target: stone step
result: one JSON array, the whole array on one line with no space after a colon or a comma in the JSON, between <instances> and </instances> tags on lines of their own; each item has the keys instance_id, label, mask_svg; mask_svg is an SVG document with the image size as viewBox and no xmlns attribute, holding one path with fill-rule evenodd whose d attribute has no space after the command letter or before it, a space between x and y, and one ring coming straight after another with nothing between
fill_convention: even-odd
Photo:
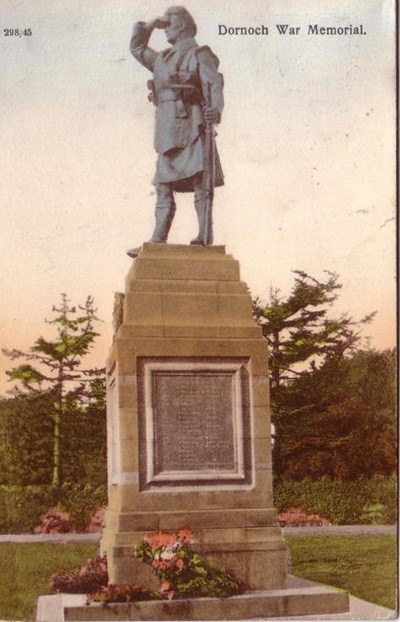
<instances>
[{"instance_id":1,"label":"stone step","mask_svg":"<svg viewBox=\"0 0 400 622\"><path fill-rule=\"evenodd\" d=\"M277 514L275 509L256 508L247 510L227 509L221 510L215 509L212 514L208 511L196 511L182 512L166 511L157 513L151 512L131 512L120 513L107 511L107 525L112 524L114 529L119 532L140 531L148 532L150 531L165 530L169 531L178 530L188 525L193 531L204 528L206 523L207 529L257 527L277 527Z\"/></svg>"},{"instance_id":2,"label":"stone step","mask_svg":"<svg viewBox=\"0 0 400 622\"><path fill-rule=\"evenodd\" d=\"M240 549L252 549L256 548L261 550L279 549L285 547L279 538L281 531L279 526L270 526L272 527L243 529L235 528L214 529L209 527L205 529L196 529L194 533L194 542L201 542L200 550L225 550L227 543L230 550L235 542ZM135 546L140 540L144 539L148 531L120 532L115 535L115 546Z\"/></svg>"},{"instance_id":3,"label":"stone step","mask_svg":"<svg viewBox=\"0 0 400 622\"><path fill-rule=\"evenodd\" d=\"M164 325L195 326L200 325L207 326L236 325L239 321L240 325L255 326L251 311L251 298L246 294L233 295L231 294L187 293L163 292L141 292L139 296L132 292L125 295L123 318L124 316L124 325L145 325L149 323L153 326Z\"/></svg>"},{"instance_id":4,"label":"stone step","mask_svg":"<svg viewBox=\"0 0 400 622\"><path fill-rule=\"evenodd\" d=\"M317 585L311 587L293 588L274 590L249 592L244 594L223 599L205 598L164 601L154 601L100 605L96 603L86 605L86 597L82 595L65 595L43 596L39 597L36 622L108 622L115 621L128 622L136 620L204 620L242 620L258 618L286 617L311 614L318 615L346 612L349 608L349 598L346 592Z\"/></svg>"},{"instance_id":5,"label":"stone step","mask_svg":"<svg viewBox=\"0 0 400 622\"><path fill-rule=\"evenodd\" d=\"M194 281L198 280L225 281L240 281L239 262L233 259L231 255L226 255L224 247L193 247L182 245L170 245L144 244L138 256L133 262L126 280L128 292L130 280L181 280Z\"/></svg>"},{"instance_id":6,"label":"stone step","mask_svg":"<svg viewBox=\"0 0 400 622\"><path fill-rule=\"evenodd\" d=\"M149 324L145 325L141 324L122 325L119 330L118 338L123 339L132 339L140 337L154 338L193 339L214 339L218 340L225 339L233 340L236 339L255 340L260 338L261 332L261 328L250 323L246 325L242 319L239 325L198 325L188 324L184 326L177 324ZM171 316L171 323L173 319Z\"/></svg>"}]
</instances>

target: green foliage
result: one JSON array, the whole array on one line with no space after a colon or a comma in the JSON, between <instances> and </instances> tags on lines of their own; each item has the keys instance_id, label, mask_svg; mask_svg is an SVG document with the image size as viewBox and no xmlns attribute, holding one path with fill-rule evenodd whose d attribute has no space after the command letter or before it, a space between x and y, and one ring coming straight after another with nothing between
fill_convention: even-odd
<instances>
[{"instance_id":1,"label":"green foliage","mask_svg":"<svg viewBox=\"0 0 400 622\"><path fill-rule=\"evenodd\" d=\"M281 473L285 478L301 479L305 477L316 479L325 476L334 479L353 479L361 477L371 478L375 474L389 475L396 470L396 432L394 426L385 426L383 419L369 408L355 405L346 402L336 405L331 405L324 411L320 413L299 414L294 421L286 417L281 419L281 458L283 465Z\"/></svg>"},{"instance_id":2,"label":"green foliage","mask_svg":"<svg viewBox=\"0 0 400 622\"><path fill-rule=\"evenodd\" d=\"M191 598L204 597L225 598L239 593L238 585L232 577L211 565L204 562L195 563L192 559L192 566L190 569L190 573L193 578L182 579L182 583L178 587L176 598Z\"/></svg>"},{"instance_id":3,"label":"green foliage","mask_svg":"<svg viewBox=\"0 0 400 622\"><path fill-rule=\"evenodd\" d=\"M395 476L389 477L376 476L372 480L360 479L352 481L324 479L316 480L306 479L299 481L282 479L274 486L274 506L281 512L294 508L300 508L309 513L315 513L328 519L334 524L369 524L374 515L365 511L366 507L378 504L383 507L377 523L394 524L397 518L397 484Z\"/></svg>"},{"instance_id":4,"label":"green foliage","mask_svg":"<svg viewBox=\"0 0 400 622\"><path fill-rule=\"evenodd\" d=\"M98 321L92 298L88 297L84 305L78 307L70 306L67 296L63 293L60 307L53 307L54 318L49 323L55 328L56 334L54 341L39 337L27 353L15 349L3 351L12 360L25 359L24 363L7 371L10 380L18 381L17 396L14 400L1 400L0 405L0 447L2 455L0 465L4 467L2 483L13 484L49 484L58 485L66 481L83 481L98 484L105 482L106 438L104 369L86 369L82 367L82 360L91 350L97 335L92 326ZM17 467L14 457L17 451L20 457Z\"/></svg>"},{"instance_id":5,"label":"green foliage","mask_svg":"<svg viewBox=\"0 0 400 622\"><path fill-rule=\"evenodd\" d=\"M390 411L395 417L396 393L396 351L393 349L380 352L373 350L358 351L351 359L343 362L346 371L345 378L347 383L346 390L353 389L352 393L352 397L355 402L367 404L376 411Z\"/></svg>"},{"instance_id":6,"label":"green foliage","mask_svg":"<svg viewBox=\"0 0 400 622\"><path fill-rule=\"evenodd\" d=\"M28 486L24 487L16 486L0 486L0 532L13 533L24 533L33 531L34 527L38 525L43 514L51 507L57 504L58 500L58 493L53 487L47 486Z\"/></svg>"},{"instance_id":7,"label":"green foliage","mask_svg":"<svg viewBox=\"0 0 400 622\"><path fill-rule=\"evenodd\" d=\"M9 485L48 485L52 483L53 469L53 448L52 439L54 428L51 399L48 394L39 394L0 400L0 484ZM71 408L67 415L60 421L60 473L63 480L91 484L97 486L106 483L106 421L105 408L94 404L84 409Z\"/></svg>"},{"instance_id":8,"label":"green foliage","mask_svg":"<svg viewBox=\"0 0 400 622\"><path fill-rule=\"evenodd\" d=\"M337 275L328 272L325 280L318 280L301 271L295 271L295 284L287 299L280 297L277 290L271 292L269 303L265 306L258 299L253 302L254 313L269 344L272 418L275 428L275 441L273 451L273 464L275 481L282 477L295 479L327 477L341 479L371 478L374 474L389 475L396 471L397 433L395 414L395 351L378 352L360 349L366 344L360 330L373 319L373 313L357 321L346 314L332 319L328 312L337 299L340 288Z\"/></svg>"},{"instance_id":9,"label":"green foliage","mask_svg":"<svg viewBox=\"0 0 400 622\"><path fill-rule=\"evenodd\" d=\"M354 596L387 608L396 609L397 575L397 547L396 536L358 537L345 537L341 536L327 537L302 537L286 537L291 553L293 573L306 579L319 582L346 590Z\"/></svg>"},{"instance_id":10,"label":"green foliage","mask_svg":"<svg viewBox=\"0 0 400 622\"><path fill-rule=\"evenodd\" d=\"M270 357L269 364L273 389L278 389L281 383L293 377L296 373L296 364L308 362L315 366L317 360L321 361L331 357L341 357L344 353L355 350L362 338L359 330L361 326L371 321L374 314L369 315L358 321L345 314L333 319L328 317L328 310L338 298L337 290L341 288L337 274L325 270L327 277L325 281L320 281L302 271L297 270L293 289L286 300L281 297L278 289L271 289L269 302L265 305L258 297L253 303L253 312L270 347Z\"/></svg>"},{"instance_id":11,"label":"green foliage","mask_svg":"<svg viewBox=\"0 0 400 622\"><path fill-rule=\"evenodd\" d=\"M193 549L191 545L191 533L189 529L183 529L176 532L164 532L160 531L147 535L145 539L138 544L135 550L135 556L142 561L150 566L151 570L161 581L161 591L166 594L168 598L217 597L219 598L231 596L240 592L240 586L231 575L204 561Z\"/></svg>"},{"instance_id":12,"label":"green foliage","mask_svg":"<svg viewBox=\"0 0 400 622\"><path fill-rule=\"evenodd\" d=\"M26 533L30 532L39 525L42 517L50 508L59 506L70 514L72 527L78 531L82 530L87 526L92 511L97 508L105 506L107 502L107 493L105 485L97 486L74 484L66 484L60 487L44 486L0 486L0 532L7 533Z\"/></svg>"},{"instance_id":13,"label":"green foliage","mask_svg":"<svg viewBox=\"0 0 400 622\"><path fill-rule=\"evenodd\" d=\"M106 506L107 502L107 489L105 484L99 486L74 484L67 483L62 486L62 491L59 502L59 507L67 512L70 516L70 521L73 529L77 531L82 531L88 526L92 514L98 508Z\"/></svg>"},{"instance_id":14,"label":"green foliage","mask_svg":"<svg viewBox=\"0 0 400 622\"><path fill-rule=\"evenodd\" d=\"M45 339L41 336L36 340L29 353L25 353L16 349L3 351L12 361L21 358L34 361L45 369L46 373L41 372L27 362L6 372L10 379L19 380L23 390L30 392L35 390L34 384L39 384L41 391L48 389L48 385L64 398L67 398L70 392L65 390L65 383L69 381L79 382L79 394L84 388L86 383L83 379L83 375L87 377L89 382L101 375L102 370L90 369L84 370L80 369L81 361L92 349L95 338L98 334L93 329L94 322L98 320L92 297L88 297L84 305L79 307L71 306L66 294L62 294L61 304L59 308L53 305L52 312L58 315L47 323L55 326L57 334L56 340L52 341ZM75 317L80 310L84 313ZM75 394L75 389L71 389L71 393Z\"/></svg>"},{"instance_id":15,"label":"green foliage","mask_svg":"<svg viewBox=\"0 0 400 622\"><path fill-rule=\"evenodd\" d=\"M316 405L322 410L332 404L340 404L346 400L355 405L366 405L375 412L390 411L394 416L394 411L396 396L396 355L395 350L376 351L372 350L359 350L350 356L327 360L317 369L301 373L294 382L287 386L287 394L286 398L291 407L298 403L304 409L315 410Z\"/></svg>"},{"instance_id":16,"label":"green foliage","mask_svg":"<svg viewBox=\"0 0 400 622\"><path fill-rule=\"evenodd\" d=\"M71 408L68 414L64 416L60 423L61 446L60 451L60 473L61 479L64 483L73 482L98 486L106 483L107 473L106 462L107 450L106 427L106 418L105 403L102 407L92 406L83 409Z\"/></svg>"},{"instance_id":17,"label":"green foliage","mask_svg":"<svg viewBox=\"0 0 400 622\"><path fill-rule=\"evenodd\" d=\"M52 474L52 449L50 440L52 436L54 423L50 411L50 400L48 395L19 396L13 399L0 399L0 484L21 486L46 484L51 482Z\"/></svg>"},{"instance_id":18,"label":"green foliage","mask_svg":"<svg viewBox=\"0 0 400 622\"><path fill-rule=\"evenodd\" d=\"M389 475L396 471L397 461L397 431L395 407L395 351L361 351L348 358L330 360L318 369L311 372L306 372L281 389L275 403L278 414L274 416L279 438L277 452L280 476L295 479L328 477L340 479L371 478L374 474Z\"/></svg>"},{"instance_id":19,"label":"green foliage","mask_svg":"<svg viewBox=\"0 0 400 622\"><path fill-rule=\"evenodd\" d=\"M364 524L385 524L385 519L386 509L384 505L380 503L374 503L372 504L368 504L363 507L360 522Z\"/></svg>"}]
</instances>

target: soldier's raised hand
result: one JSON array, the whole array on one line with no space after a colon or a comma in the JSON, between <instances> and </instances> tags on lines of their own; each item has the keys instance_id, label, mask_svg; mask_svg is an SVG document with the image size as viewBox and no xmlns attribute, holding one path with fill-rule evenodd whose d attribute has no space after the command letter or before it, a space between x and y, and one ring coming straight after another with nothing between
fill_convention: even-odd
<instances>
[{"instance_id":1,"label":"soldier's raised hand","mask_svg":"<svg viewBox=\"0 0 400 622\"><path fill-rule=\"evenodd\" d=\"M165 29L169 22L169 20L164 17L157 17L150 21L146 24L147 28L152 29L150 30L157 29Z\"/></svg>"}]
</instances>

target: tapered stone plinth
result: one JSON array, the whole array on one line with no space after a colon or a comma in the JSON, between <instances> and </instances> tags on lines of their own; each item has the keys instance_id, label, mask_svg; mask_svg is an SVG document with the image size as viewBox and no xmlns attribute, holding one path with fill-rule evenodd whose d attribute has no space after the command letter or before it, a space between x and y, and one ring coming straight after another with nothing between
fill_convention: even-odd
<instances>
[{"instance_id":1,"label":"tapered stone plinth","mask_svg":"<svg viewBox=\"0 0 400 622\"><path fill-rule=\"evenodd\" d=\"M231 572L250 589L277 589L285 586L287 553L273 505L270 422L266 344L252 316L251 299L246 284L240 281L239 264L220 247L199 247L145 244L127 275L123 315L107 365L108 384L109 502L102 539L102 550L107 554L111 583L148 583L152 581L146 566L133 558L133 547L147 532L190 527L203 555Z\"/></svg>"}]
</instances>

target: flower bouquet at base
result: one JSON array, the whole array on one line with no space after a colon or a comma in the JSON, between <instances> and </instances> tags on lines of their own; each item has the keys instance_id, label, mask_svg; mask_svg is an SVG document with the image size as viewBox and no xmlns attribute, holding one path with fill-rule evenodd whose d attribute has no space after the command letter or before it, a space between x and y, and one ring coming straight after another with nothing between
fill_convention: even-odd
<instances>
[{"instance_id":1,"label":"flower bouquet at base","mask_svg":"<svg viewBox=\"0 0 400 622\"><path fill-rule=\"evenodd\" d=\"M135 557L149 565L152 571L161 580L161 591L168 599L177 598L212 597L228 597L242 592L237 581L228 573L203 560L198 553L193 550L192 534L190 528L184 528L177 531L158 531L147 535L135 548Z\"/></svg>"}]
</instances>

